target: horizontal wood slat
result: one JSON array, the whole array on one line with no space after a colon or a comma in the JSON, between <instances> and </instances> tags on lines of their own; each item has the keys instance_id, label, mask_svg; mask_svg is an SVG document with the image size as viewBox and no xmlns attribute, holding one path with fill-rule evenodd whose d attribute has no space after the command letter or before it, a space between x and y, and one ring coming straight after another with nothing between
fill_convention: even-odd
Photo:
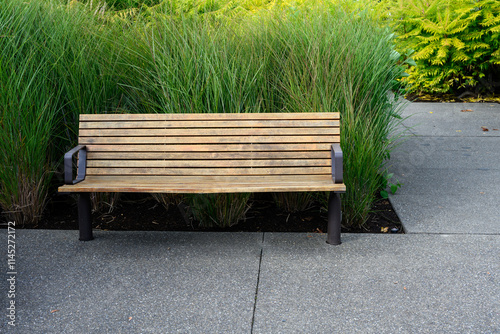
<instances>
[{"instance_id":1,"label":"horizontal wood slat","mask_svg":"<svg viewBox=\"0 0 500 334\"><path fill-rule=\"evenodd\" d=\"M153 168L112 168L114 167L107 168L104 167L100 168L87 168L87 175L292 175L305 175L318 174L331 175L331 167L304 167L272 168L268 167L244 168Z\"/></svg>"},{"instance_id":2,"label":"horizontal wood slat","mask_svg":"<svg viewBox=\"0 0 500 334\"><path fill-rule=\"evenodd\" d=\"M123 129L166 128L243 128L247 127L258 128L292 128L309 127L307 128L339 127L340 123L338 120L327 119L323 120L269 120L265 121L261 120L249 120L231 121L221 120L217 121L209 120L203 120L183 121L179 120L173 121L106 121L99 122L93 121L85 121L80 123L80 129Z\"/></svg>"},{"instance_id":3,"label":"horizontal wood slat","mask_svg":"<svg viewBox=\"0 0 500 334\"><path fill-rule=\"evenodd\" d=\"M198 160L227 159L239 160L248 159L267 159L271 158L282 159L330 159L331 155L331 151L305 151L261 152L99 152L93 151L90 155L89 162L93 160L147 160L151 159L162 160L181 159Z\"/></svg>"},{"instance_id":4,"label":"horizontal wood slat","mask_svg":"<svg viewBox=\"0 0 500 334\"><path fill-rule=\"evenodd\" d=\"M79 142L80 145L96 144L207 144L211 143L215 144L228 143L242 144L273 143L331 143L338 142L339 138L335 136L322 136L257 136L253 137L243 136L203 137L80 137Z\"/></svg>"},{"instance_id":5,"label":"horizontal wood slat","mask_svg":"<svg viewBox=\"0 0 500 334\"><path fill-rule=\"evenodd\" d=\"M345 192L346 188L344 184L333 184L322 183L302 185L285 185L269 183L265 185L257 184L248 184L242 185L225 183L208 185L186 184L165 185L161 186L143 185L112 185L108 184L100 185L96 185L84 183L79 183L73 186L63 186L58 188L59 192L119 192L158 193L196 194L217 193L245 193L268 192L295 192L318 191L326 191Z\"/></svg>"},{"instance_id":6,"label":"horizontal wood slat","mask_svg":"<svg viewBox=\"0 0 500 334\"><path fill-rule=\"evenodd\" d=\"M314 167L320 166L325 167L331 166L331 160L325 159L311 159L307 160L299 159L275 159L273 160L189 160L111 160L93 160L87 161L87 168L112 167L121 167L125 168L140 167L146 168L150 167L177 168L190 168L213 167L219 167L223 168L230 167Z\"/></svg>"},{"instance_id":7,"label":"horizontal wood slat","mask_svg":"<svg viewBox=\"0 0 500 334\"><path fill-rule=\"evenodd\" d=\"M190 114L80 114L80 122L89 121L132 121L153 120L157 121L166 120L180 120L184 121L189 120L223 120L238 121L243 119L260 120L273 120L271 119L285 120L312 119L310 120L325 119L340 119L340 114L335 112L331 113L315 112L309 113L226 113L222 113L198 114L194 113Z\"/></svg>"},{"instance_id":8,"label":"horizontal wood slat","mask_svg":"<svg viewBox=\"0 0 500 334\"><path fill-rule=\"evenodd\" d=\"M106 129L80 130L80 137L103 137L126 136L138 136L142 137L161 136L187 136L191 137L202 136L214 136L218 137L225 136L251 136L252 139L255 136L280 136L325 135L338 135L340 132L339 128L330 128L247 128L211 129L200 128L192 129Z\"/></svg>"},{"instance_id":9,"label":"horizontal wood slat","mask_svg":"<svg viewBox=\"0 0 500 334\"><path fill-rule=\"evenodd\" d=\"M306 175L301 177L285 175L261 176L248 176L244 178L240 176L215 176L130 176L126 177L120 176L88 176L84 182L69 186L61 186L58 191L79 192L101 191L116 192L135 192L168 193L221 193L244 192L259 192L300 191L336 191L341 192L345 191L345 184L334 184L331 177L323 175Z\"/></svg>"},{"instance_id":10,"label":"horizontal wood slat","mask_svg":"<svg viewBox=\"0 0 500 334\"><path fill-rule=\"evenodd\" d=\"M274 144L254 144L250 145L246 144L198 144L146 145L124 144L119 145L107 144L85 144L87 148L88 152L267 152L290 151L302 151L306 152L331 150L331 144L340 142L337 140L330 143L316 143L296 144L292 143ZM88 159L92 159L92 153L89 153ZM337 136L333 139L339 139Z\"/></svg>"},{"instance_id":11,"label":"horizontal wood slat","mask_svg":"<svg viewBox=\"0 0 500 334\"><path fill-rule=\"evenodd\" d=\"M295 183L299 184L303 183L328 182L332 180L331 175L250 175L243 178L237 175L230 176L226 175L219 176L215 175L207 175L202 177L185 175L186 176L172 176L142 175L124 177L120 175L88 175L85 181L95 184L102 184L106 183L115 184L121 184L123 183L141 185L142 184L149 184L153 185L164 184L204 183L208 184L217 183L238 183L242 184L259 183Z\"/></svg>"}]
</instances>

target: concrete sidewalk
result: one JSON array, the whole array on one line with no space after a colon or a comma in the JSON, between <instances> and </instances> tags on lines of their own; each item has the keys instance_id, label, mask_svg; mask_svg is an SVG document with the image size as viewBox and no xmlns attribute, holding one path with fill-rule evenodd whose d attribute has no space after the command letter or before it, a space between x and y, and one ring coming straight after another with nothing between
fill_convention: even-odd
<instances>
[{"instance_id":1,"label":"concrete sidewalk","mask_svg":"<svg viewBox=\"0 0 500 334\"><path fill-rule=\"evenodd\" d=\"M434 103L415 103L408 105L403 114L406 118L404 122L412 135L396 149L391 158L392 170L395 174L394 178L405 185L390 199L404 225L406 233L433 233L500 234L500 104Z\"/></svg>"},{"instance_id":2,"label":"concrete sidewalk","mask_svg":"<svg viewBox=\"0 0 500 334\"><path fill-rule=\"evenodd\" d=\"M416 114L404 122L418 136L409 138L392 155L393 170L404 186L391 198L408 234L344 234L342 246L330 246L325 243L326 235L297 233L98 232L92 242L79 242L75 231L16 230L16 269L15 299L8 298L7 231L1 230L4 246L0 248L4 278L0 282L2 310L0 333L437 333L500 333L500 241L498 188L499 174L500 130L500 104L410 104L404 114ZM16 300L16 327L8 326L7 309L10 300ZM490 129L487 133L481 130L481 125ZM467 108L475 111L461 113Z\"/></svg>"}]
</instances>

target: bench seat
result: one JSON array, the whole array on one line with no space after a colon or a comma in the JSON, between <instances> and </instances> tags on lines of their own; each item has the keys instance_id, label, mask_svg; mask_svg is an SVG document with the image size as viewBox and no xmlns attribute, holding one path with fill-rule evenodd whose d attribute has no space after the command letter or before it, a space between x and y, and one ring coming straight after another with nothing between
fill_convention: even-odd
<instances>
[{"instance_id":1,"label":"bench seat","mask_svg":"<svg viewBox=\"0 0 500 334\"><path fill-rule=\"evenodd\" d=\"M299 177L292 175L250 176L243 177L235 176L131 176L125 177L119 176L107 175L103 176L87 176L85 180L74 185L66 185L59 188L60 192L136 192L159 193L230 193L253 192L292 192L325 191L345 192L345 184L335 184L331 175L306 175Z\"/></svg>"}]
</instances>

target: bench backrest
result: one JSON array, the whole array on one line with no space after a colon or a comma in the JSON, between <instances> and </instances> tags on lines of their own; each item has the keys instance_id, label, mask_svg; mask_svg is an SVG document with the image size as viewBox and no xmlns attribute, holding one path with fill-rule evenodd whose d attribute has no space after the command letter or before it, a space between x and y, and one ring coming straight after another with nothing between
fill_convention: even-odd
<instances>
[{"instance_id":1,"label":"bench backrest","mask_svg":"<svg viewBox=\"0 0 500 334\"><path fill-rule=\"evenodd\" d=\"M118 114L80 115L79 144L87 146L87 175L270 175L291 175L331 174L331 144L340 142L339 113L264 113L260 114Z\"/></svg>"}]
</instances>

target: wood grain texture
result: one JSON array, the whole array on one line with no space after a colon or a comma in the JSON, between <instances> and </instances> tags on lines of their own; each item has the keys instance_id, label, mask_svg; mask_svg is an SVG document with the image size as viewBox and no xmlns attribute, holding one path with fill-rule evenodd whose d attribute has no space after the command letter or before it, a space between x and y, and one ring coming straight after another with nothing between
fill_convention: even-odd
<instances>
[{"instance_id":1,"label":"wood grain texture","mask_svg":"<svg viewBox=\"0 0 500 334\"><path fill-rule=\"evenodd\" d=\"M80 129L141 129L148 128L148 129L161 128L243 128L247 127L252 128L294 128L307 127L312 128L339 127L340 123L339 120L326 119L322 120L252 120L247 120L233 121L221 120L217 121L213 120L203 120L183 121L179 120L173 121L149 121L145 120L141 121L86 121L80 123Z\"/></svg>"},{"instance_id":2,"label":"wood grain texture","mask_svg":"<svg viewBox=\"0 0 500 334\"><path fill-rule=\"evenodd\" d=\"M172 168L140 167L126 168L104 167L87 168L87 175L171 175L239 175L243 176L250 175L303 175L316 174L331 175L331 167L278 167L234 168Z\"/></svg>"},{"instance_id":3,"label":"wood grain texture","mask_svg":"<svg viewBox=\"0 0 500 334\"><path fill-rule=\"evenodd\" d=\"M89 121L134 121L153 120L157 121L168 120L178 120L182 121L191 120L232 120L230 121L249 120L301 120L308 119L312 120L325 119L331 119L336 120L340 119L340 114L334 112L332 113L313 112L309 113L216 113L204 114L200 113L182 114L80 114L80 122Z\"/></svg>"},{"instance_id":4,"label":"wood grain texture","mask_svg":"<svg viewBox=\"0 0 500 334\"><path fill-rule=\"evenodd\" d=\"M125 144L223 144L248 144L271 143L331 143L338 142L340 138L333 136L325 136L321 135L313 136L307 136L231 136L209 137L80 137L79 141L79 145L101 144L114 144L118 145Z\"/></svg>"},{"instance_id":5,"label":"wood grain texture","mask_svg":"<svg viewBox=\"0 0 500 334\"><path fill-rule=\"evenodd\" d=\"M159 145L137 144L85 144L90 155L87 159L92 159L92 152L178 152L182 153L201 152L239 152L243 153L248 152L273 152L302 151L306 152L319 151L331 151L331 143L311 143L297 144L293 143L259 144L241 144L237 143L231 144L200 144L171 144ZM335 141L332 143L337 143L340 141Z\"/></svg>"},{"instance_id":6,"label":"wood grain texture","mask_svg":"<svg viewBox=\"0 0 500 334\"><path fill-rule=\"evenodd\" d=\"M140 192L163 193L227 193L250 192L279 192L302 191L326 191L345 192L345 184L334 184L332 178L325 175L319 176L305 176L302 178L279 175L276 176L254 176L249 178L220 176L218 177L211 176L207 177L203 176L199 177L192 176L174 177L150 177L132 176L127 178L110 176L98 176L90 177L83 182L70 186L63 186L59 188L59 192Z\"/></svg>"},{"instance_id":7,"label":"wood grain texture","mask_svg":"<svg viewBox=\"0 0 500 334\"><path fill-rule=\"evenodd\" d=\"M182 168L210 168L219 167L221 168L234 167L314 167L320 166L327 167L331 165L331 159L277 159L247 160L234 160L218 159L216 160L91 160L87 161L87 168L98 168L105 167L122 168L145 167Z\"/></svg>"},{"instance_id":8,"label":"wood grain texture","mask_svg":"<svg viewBox=\"0 0 500 334\"><path fill-rule=\"evenodd\" d=\"M339 135L341 130L338 128L303 128L228 128L224 129L202 128L174 129L169 128L163 129L80 129L80 137L148 137L154 136L177 137L194 137L201 136L205 137L238 136L248 136L252 138L259 136L274 136L278 137L283 136Z\"/></svg>"},{"instance_id":9,"label":"wood grain texture","mask_svg":"<svg viewBox=\"0 0 500 334\"><path fill-rule=\"evenodd\" d=\"M260 151L238 152L188 152L137 152L111 152L93 151L88 161L97 160L182 160L189 157L189 160L211 160L215 159L230 160L246 160L250 159L257 160L274 158L272 159L331 159L331 151Z\"/></svg>"},{"instance_id":10,"label":"wood grain texture","mask_svg":"<svg viewBox=\"0 0 500 334\"><path fill-rule=\"evenodd\" d=\"M288 183L292 182L296 183L329 182L332 178L328 175L302 175L298 176L294 175L254 175L243 178L237 175L235 176L223 175L219 176L215 175L207 175L202 177L196 176L155 176L151 175L139 176L130 176L125 179L121 176L109 175L90 175L86 177L86 182L90 182L94 184L104 183L119 184L125 182L128 184L150 184L155 185L159 184L182 183L205 183L209 184L219 182L248 184L255 183Z\"/></svg>"}]
</instances>

